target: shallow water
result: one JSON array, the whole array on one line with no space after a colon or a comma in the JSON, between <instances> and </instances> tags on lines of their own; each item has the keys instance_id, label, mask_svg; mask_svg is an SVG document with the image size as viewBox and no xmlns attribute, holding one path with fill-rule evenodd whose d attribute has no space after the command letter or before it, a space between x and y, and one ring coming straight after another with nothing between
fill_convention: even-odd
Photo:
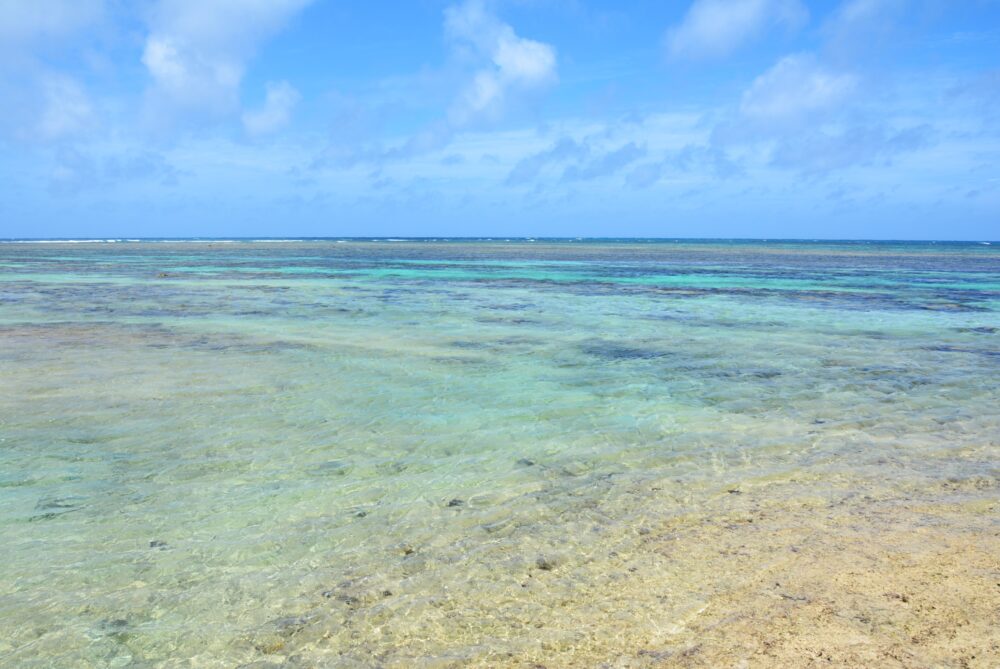
<instances>
[{"instance_id":1,"label":"shallow water","mask_svg":"<svg viewBox=\"0 0 1000 669\"><path fill-rule=\"evenodd\" d=\"M9 666L228 667L265 660L297 666L435 666L573 649L581 629L613 636L615 626L636 626L654 614L608 598L610 565L638 548L645 527L698 513L729 492L789 481L819 497L830 491L915 491L945 482L997 476L1000 392L1000 247L980 244L549 241L309 241L296 242L55 244L0 244L0 621L0 662ZM686 571L648 574L673 584L659 599L656 624L669 631L730 582L688 563Z\"/></svg>"}]
</instances>

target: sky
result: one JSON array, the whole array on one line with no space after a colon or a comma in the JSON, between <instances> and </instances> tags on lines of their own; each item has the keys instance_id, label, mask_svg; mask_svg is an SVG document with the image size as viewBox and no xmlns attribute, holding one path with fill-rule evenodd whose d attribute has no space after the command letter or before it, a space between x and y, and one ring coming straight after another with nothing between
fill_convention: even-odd
<instances>
[{"instance_id":1,"label":"sky","mask_svg":"<svg viewBox=\"0 0 1000 669\"><path fill-rule=\"evenodd\" d=\"M338 0L0 0L0 238L386 236L589 236L1000 240L1000 0L485 0L369 2Z\"/></svg>"}]
</instances>

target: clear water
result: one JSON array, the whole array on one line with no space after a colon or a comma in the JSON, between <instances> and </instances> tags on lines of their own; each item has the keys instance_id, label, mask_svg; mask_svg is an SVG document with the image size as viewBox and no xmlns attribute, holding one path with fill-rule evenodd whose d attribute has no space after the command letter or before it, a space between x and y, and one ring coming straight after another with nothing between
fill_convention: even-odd
<instances>
[{"instance_id":1,"label":"clear water","mask_svg":"<svg viewBox=\"0 0 1000 669\"><path fill-rule=\"evenodd\" d=\"M557 651L644 621L622 598L608 610L611 564L638 550L643 526L698 512L727 491L793 480L811 489L915 491L946 479L996 475L1000 413L1000 246L984 244L411 240L401 242L308 240L287 242L60 244L0 243L0 663L6 666L229 667L264 661L297 666L435 666ZM695 569L667 575L676 586L659 600L658 625L680 622L727 579Z\"/></svg>"}]
</instances>

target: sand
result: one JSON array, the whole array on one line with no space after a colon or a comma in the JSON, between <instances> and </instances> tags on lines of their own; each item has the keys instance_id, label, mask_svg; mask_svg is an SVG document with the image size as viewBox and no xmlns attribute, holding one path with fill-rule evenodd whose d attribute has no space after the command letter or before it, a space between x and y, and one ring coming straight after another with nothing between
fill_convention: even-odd
<instances>
[{"instance_id":1,"label":"sand","mask_svg":"<svg viewBox=\"0 0 1000 669\"><path fill-rule=\"evenodd\" d=\"M775 490L739 492L718 501L719 511L650 530L639 549L624 562L639 563L654 554L650 571L664 568L663 559L674 564L658 582L645 580L642 568L635 570L637 588L622 587L616 599L621 607L640 605L646 612L646 623L608 635L606 628L575 647L543 649L529 658L509 658L511 666L706 667L1000 667L1000 506L995 479L950 482L926 495L878 499L860 494L829 502L803 502L795 509L769 497ZM664 598L681 589L684 573L715 574L730 585L705 598L704 604L679 623L657 624L656 591ZM615 626L611 612L602 625Z\"/></svg>"},{"instance_id":2,"label":"sand","mask_svg":"<svg viewBox=\"0 0 1000 669\"><path fill-rule=\"evenodd\" d=\"M744 487L725 492L685 516L638 525L608 553L585 556L554 552L545 557L526 545L521 566L482 583L483 601L445 592L423 611L379 610L379 597L362 583L352 586L357 597L343 616L293 629L264 653L279 666L493 667L907 667L991 668L1000 666L1000 507L997 479L982 477L929 486L916 495L872 484L871 494L859 494L854 487L811 494L809 484L788 482ZM669 495L667 487L653 486L652 494ZM510 592L506 604L497 605L504 587Z\"/></svg>"}]
</instances>

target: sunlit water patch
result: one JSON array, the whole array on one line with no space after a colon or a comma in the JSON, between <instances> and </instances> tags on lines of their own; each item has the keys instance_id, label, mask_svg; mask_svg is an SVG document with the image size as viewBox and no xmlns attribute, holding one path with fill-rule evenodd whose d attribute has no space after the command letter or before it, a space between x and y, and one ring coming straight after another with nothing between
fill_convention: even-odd
<instances>
[{"instance_id":1,"label":"sunlit water patch","mask_svg":"<svg viewBox=\"0 0 1000 669\"><path fill-rule=\"evenodd\" d=\"M264 661L359 666L505 661L554 653L650 623L642 588L618 584L619 573L673 586L656 600L657 630L677 629L732 579L679 562L627 564L648 542L649 528L691 517L744 490L784 481L821 498L828 491L914 491L959 481L995 481L1000 417L1000 247L983 245L845 244L290 241L245 243L0 244L0 522L4 526L0 583L0 659L11 666L236 666Z\"/></svg>"}]
</instances>

